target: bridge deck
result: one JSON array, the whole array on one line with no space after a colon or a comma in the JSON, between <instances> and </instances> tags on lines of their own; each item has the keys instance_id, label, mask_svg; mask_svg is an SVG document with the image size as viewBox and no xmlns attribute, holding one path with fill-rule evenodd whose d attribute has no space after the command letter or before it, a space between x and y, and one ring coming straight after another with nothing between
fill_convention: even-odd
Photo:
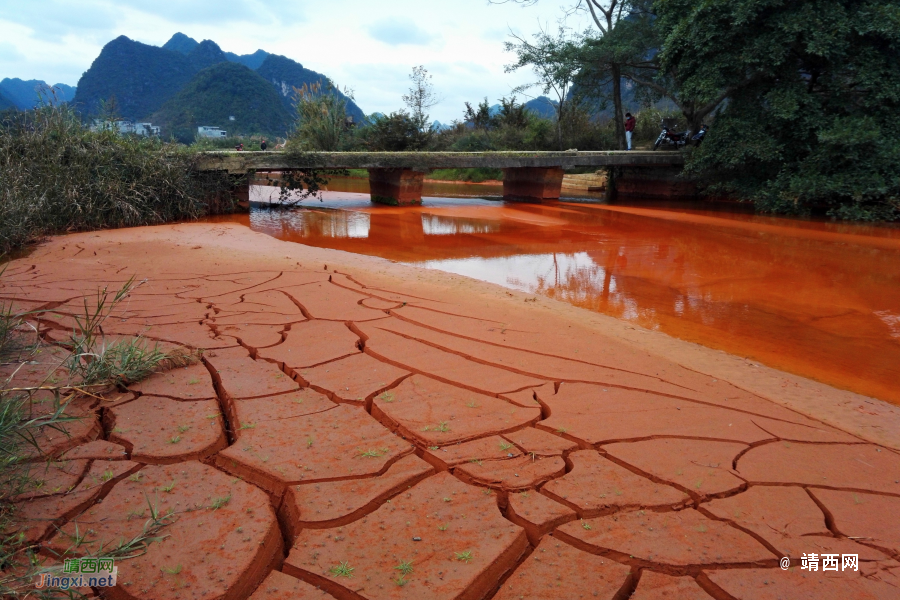
<instances>
[{"instance_id":1,"label":"bridge deck","mask_svg":"<svg viewBox=\"0 0 900 600\"><path fill-rule=\"evenodd\" d=\"M684 156L681 152L625 151L614 151L516 152L316 152L302 153L278 151L226 151L204 153L198 164L199 171L226 171L233 174L242 174L251 171L274 171L296 169L405 168L420 171L442 168L469 168L473 167L494 168L559 167L563 168L616 166L647 167L678 166L684 164Z\"/></svg>"}]
</instances>

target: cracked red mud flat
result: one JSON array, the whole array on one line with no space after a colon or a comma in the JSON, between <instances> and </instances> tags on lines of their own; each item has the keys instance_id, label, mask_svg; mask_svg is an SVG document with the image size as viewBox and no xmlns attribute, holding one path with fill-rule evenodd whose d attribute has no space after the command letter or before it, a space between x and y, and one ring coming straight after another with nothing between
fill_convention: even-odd
<instances>
[{"instance_id":1,"label":"cracked red mud flat","mask_svg":"<svg viewBox=\"0 0 900 600\"><path fill-rule=\"evenodd\" d=\"M350 587L361 598L379 599L397 597L399 586L404 597L436 599L481 598L494 586L501 575L512 567L528 546L524 530L503 518L492 496L484 494L481 489L464 484L446 472L429 478L384 504L376 511L360 520L340 528L325 530L303 530L295 542L283 568L285 572L320 586L334 595L347 597L345 590ZM341 563L352 569L351 577L342 576ZM398 585L399 578L405 581L403 586Z\"/></svg>"},{"instance_id":2,"label":"cracked red mud flat","mask_svg":"<svg viewBox=\"0 0 900 600\"><path fill-rule=\"evenodd\" d=\"M442 470L446 470L464 463L487 460L497 460L518 457L522 455L520 450L500 436L490 436L467 442L451 444L443 447L429 446L423 452L424 458Z\"/></svg>"},{"instance_id":3,"label":"cracked red mud flat","mask_svg":"<svg viewBox=\"0 0 900 600\"><path fill-rule=\"evenodd\" d=\"M853 572L837 573L808 572L795 569L779 572L763 569L751 569L749 570L720 570L708 572L708 578L719 587L736 598L751 600L779 600L783 599L798 600L883 600L897 597L896 582L889 583L872 578L862 577Z\"/></svg>"},{"instance_id":4,"label":"cracked red mud flat","mask_svg":"<svg viewBox=\"0 0 900 600\"><path fill-rule=\"evenodd\" d=\"M518 600L522 599L549 600L568 600L596 598L611 599L628 585L631 577L629 567L604 558L583 552L548 535L541 542L534 551L503 585L494 599L499 600Z\"/></svg>"},{"instance_id":5,"label":"cracked red mud flat","mask_svg":"<svg viewBox=\"0 0 900 600\"><path fill-rule=\"evenodd\" d=\"M741 451L746 450L747 446L733 443L677 439L660 439L640 442L611 444L603 447L609 456L634 467L646 474L676 485L692 494L703 497L735 491L746 485L744 481L732 473L732 461Z\"/></svg>"},{"instance_id":6,"label":"cracked red mud flat","mask_svg":"<svg viewBox=\"0 0 900 600\"><path fill-rule=\"evenodd\" d=\"M287 523L290 537L294 538L301 528L321 528L336 527L356 520L379 507L386 499L401 491L409 488L435 471L433 467L414 455L408 455L393 463L384 474L376 477L329 482L319 482L288 487L280 511L283 516L282 522Z\"/></svg>"},{"instance_id":7,"label":"cracked red mud flat","mask_svg":"<svg viewBox=\"0 0 900 600\"><path fill-rule=\"evenodd\" d=\"M362 408L340 405L330 410L302 416L256 422L254 427L243 429L237 443L220 452L216 457L216 465L255 484L279 496L287 485L304 481L318 481L364 477L378 474L392 461L413 451L413 446L397 437L368 415Z\"/></svg>"},{"instance_id":8,"label":"cracked red mud flat","mask_svg":"<svg viewBox=\"0 0 900 600\"><path fill-rule=\"evenodd\" d=\"M409 372L375 359L365 354L357 354L347 358L324 364L314 368L304 369L299 372L300 377L316 389L338 402L353 402L362 403L371 395L381 391L409 374Z\"/></svg>"},{"instance_id":9,"label":"cracked red mud flat","mask_svg":"<svg viewBox=\"0 0 900 600\"><path fill-rule=\"evenodd\" d=\"M770 424L789 435L800 436L814 435L824 441L853 441L847 434L829 436L827 432L796 425L774 422L769 419L740 412L636 391L593 385L564 383L556 394L544 399L551 412L550 417L538 425L547 431L563 431L571 436L592 444L657 436L680 436L752 443L774 438L773 433L767 433L763 428Z\"/></svg>"},{"instance_id":10,"label":"cracked red mud flat","mask_svg":"<svg viewBox=\"0 0 900 600\"><path fill-rule=\"evenodd\" d=\"M134 401L109 409L110 440L130 448L131 458L140 462L162 464L205 458L226 447L227 441L218 404L215 400L184 402L161 397L142 396Z\"/></svg>"},{"instance_id":11,"label":"cracked red mud flat","mask_svg":"<svg viewBox=\"0 0 900 600\"><path fill-rule=\"evenodd\" d=\"M561 457L553 457L537 458L529 455L510 459L479 461L465 463L454 469L454 474L464 481L471 483L508 491L527 489L532 489L553 478L562 476L565 471L565 463Z\"/></svg>"},{"instance_id":12,"label":"cracked red mud flat","mask_svg":"<svg viewBox=\"0 0 900 600\"><path fill-rule=\"evenodd\" d=\"M663 359L661 337L599 321L595 315L546 301L522 303L522 297L446 274L276 241L231 225L182 224L173 226L80 234L50 240L24 259L13 261L0 281L0 295L24 310L44 309L37 320L45 343L31 361L0 366L11 387L68 383L64 349L74 318L104 285L115 290L132 275L141 282L104 325L107 341L142 332L165 349L204 349L202 363L155 374L128 390L92 389L96 396L73 395L63 432L44 427L26 466L37 482L15 501L22 509L15 528L27 541L85 554L140 534L153 506L176 517L145 555L118 563L120 585L103 596L118 599L266 600L391 598L428 599L592 598L650 600L693 598L893 598L900 587L900 533L895 526L900 494L900 454L869 439L900 448L885 406L780 373L741 374L725 355L697 359L697 348L684 346L685 363ZM779 556L812 553L858 553L860 570L838 574L779 569ZM34 395L33 415L54 411L51 392ZM75 528L84 541L74 548Z\"/></svg>"},{"instance_id":13,"label":"cracked red mud flat","mask_svg":"<svg viewBox=\"0 0 900 600\"><path fill-rule=\"evenodd\" d=\"M282 334L283 326L261 325L251 325L247 324L237 325L217 325L213 323L215 330L222 339L232 339L247 347L257 349L272 346L282 342L283 338Z\"/></svg>"},{"instance_id":14,"label":"cracked red mud flat","mask_svg":"<svg viewBox=\"0 0 900 600\"><path fill-rule=\"evenodd\" d=\"M524 408L499 399L460 388L418 375L414 375L389 392L373 400L372 415L392 424L406 437L410 437L427 446L440 446L515 429L534 422L540 418L540 408Z\"/></svg>"},{"instance_id":15,"label":"cracked red mud flat","mask_svg":"<svg viewBox=\"0 0 900 600\"><path fill-rule=\"evenodd\" d=\"M292 380L273 363L253 360L244 348L213 351L206 354L204 358L211 368L210 370L225 397L232 400L268 396L297 390L301 386Z\"/></svg>"},{"instance_id":16,"label":"cracked red mud flat","mask_svg":"<svg viewBox=\"0 0 900 600\"><path fill-rule=\"evenodd\" d=\"M284 342L275 346L257 350L257 358L270 361L296 371L303 368L312 367L360 352L357 347L358 337L347 328L344 323L325 321L309 321L292 325Z\"/></svg>"},{"instance_id":17,"label":"cracked red mud flat","mask_svg":"<svg viewBox=\"0 0 900 600\"><path fill-rule=\"evenodd\" d=\"M882 560L886 558L882 553L845 538L835 538L827 527L825 516L802 487L756 486L734 497L714 500L701 507L714 516L731 522L758 535L784 556L795 558L808 553L827 553L858 554L861 560ZM859 494L848 494L853 502L861 502ZM861 532L844 535L867 537ZM900 502L895 502L896 508L900 508ZM889 529L891 525L887 523L883 525ZM869 527L869 533L875 532Z\"/></svg>"},{"instance_id":18,"label":"cracked red mud flat","mask_svg":"<svg viewBox=\"0 0 900 600\"><path fill-rule=\"evenodd\" d=\"M321 394L307 388L293 392L260 398L226 401L225 406L235 439L240 439L245 431L255 429L258 423L291 419L297 417L319 413L332 409L337 406Z\"/></svg>"},{"instance_id":19,"label":"cracked red mud flat","mask_svg":"<svg viewBox=\"0 0 900 600\"><path fill-rule=\"evenodd\" d=\"M651 571L646 570L642 573L636 589L630 600L707 600L711 597L703 590L693 578L684 576L680 577L674 577Z\"/></svg>"},{"instance_id":20,"label":"cracked red mud flat","mask_svg":"<svg viewBox=\"0 0 900 600\"><path fill-rule=\"evenodd\" d=\"M536 545L543 536L558 526L576 518L576 514L574 510L547 497L534 491L524 491L508 495L508 510L507 517L512 521L524 527L531 543Z\"/></svg>"},{"instance_id":21,"label":"cracked red mud flat","mask_svg":"<svg viewBox=\"0 0 900 600\"><path fill-rule=\"evenodd\" d=\"M27 543L35 543L55 532L57 526L64 524L67 518L82 511L99 497L113 487L120 478L133 472L140 468L140 464L125 460L110 461L95 460L79 484L69 489L59 489L59 493L17 503L18 512L17 517L21 522L22 526L18 531L24 535Z\"/></svg>"},{"instance_id":22,"label":"cracked red mud flat","mask_svg":"<svg viewBox=\"0 0 900 600\"><path fill-rule=\"evenodd\" d=\"M112 598L168 599L181 597L187 587L194 598L245 598L280 559L282 542L274 511L263 492L251 485L196 462L186 462L174 465L149 466L117 483L103 501L74 518L50 543L58 551L70 550L77 555L95 552L101 547L111 547L140 533L149 515L148 498L152 498L156 508L162 516L173 510L175 517L165 530L166 538L149 546L146 553L128 562L127 573L120 568L120 585L109 590ZM73 547L76 526L84 539Z\"/></svg>"},{"instance_id":23,"label":"cracked red mud flat","mask_svg":"<svg viewBox=\"0 0 900 600\"><path fill-rule=\"evenodd\" d=\"M737 472L750 481L761 482L793 483L830 488L842 488L890 493L900 495L900 455L872 445L825 445L778 442L751 449L738 461Z\"/></svg>"},{"instance_id":24,"label":"cracked red mud flat","mask_svg":"<svg viewBox=\"0 0 900 600\"><path fill-rule=\"evenodd\" d=\"M325 592L298 579L285 574L279 571L272 571L248 600L327 600L334 598Z\"/></svg>"},{"instance_id":25,"label":"cracked red mud flat","mask_svg":"<svg viewBox=\"0 0 900 600\"><path fill-rule=\"evenodd\" d=\"M131 385L129 389L149 396L161 396L183 400L208 400L217 398L209 372L203 364L195 364L189 366L175 369L151 375L141 382Z\"/></svg>"},{"instance_id":26,"label":"cracked red mud flat","mask_svg":"<svg viewBox=\"0 0 900 600\"><path fill-rule=\"evenodd\" d=\"M892 496L884 496L859 492L845 492L821 489L816 489L812 493L826 508L834 519L834 528L843 535L857 539L863 544L871 545L882 548L896 555L900 554L900 519L896 518L885 519L884 515L900 515L900 498Z\"/></svg>"},{"instance_id":27,"label":"cracked red mud flat","mask_svg":"<svg viewBox=\"0 0 900 600\"><path fill-rule=\"evenodd\" d=\"M582 450L570 454L568 458L573 464L573 469L562 477L549 482L542 488L542 493L576 509L580 518L594 517L604 513L629 508L663 507L682 506L689 498L687 494L669 486L659 484L638 475L600 456L596 451Z\"/></svg>"},{"instance_id":28,"label":"cracked red mud flat","mask_svg":"<svg viewBox=\"0 0 900 600\"><path fill-rule=\"evenodd\" d=\"M540 385L545 382L540 379L523 375L470 360L462 356L380 329L377 323L360 327L368 337L366 344L366 352L374 357L389 361L397 366L430 375L436 378L475 390L494 394L514 391Z\"/></svg>"},{"instance_id":29,"label":"cracked red mud flat","mask_svg":"<svg viewBox=\"0 0 900 600\"><path fill-rule=\"evenodd\" d=\"M648 511L637 511L571 522L560 526L554 534L579 547L600 553L612 551L624 556L671 566L745 564L761 561L771 561L776 557L752 537L722 522L708 519L695 510L689 509L680 511L659 513Z\"/></svg>"}]
</instances>

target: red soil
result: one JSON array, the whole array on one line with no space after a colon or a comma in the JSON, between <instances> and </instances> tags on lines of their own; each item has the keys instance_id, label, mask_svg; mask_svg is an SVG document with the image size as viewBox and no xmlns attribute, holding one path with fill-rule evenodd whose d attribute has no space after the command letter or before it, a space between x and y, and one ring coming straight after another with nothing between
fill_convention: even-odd
<instances>
[{"instance_id":1,"label":"red soil","mask_svg":"<svg viewBox=\"0 0 900 600\"><path fill-rule=\"evenodd\" d=\"M161 397L142 396L133 401L108 410L109 440L126 446L131 457L145 463L164 464L208 457L228 445L218 404L215 400L184 402Z\"/></svg>"},{"instance_id":2,"label":"red soil","mask_svg":"<svg viewBox=\"0 0 900 600\"><path fill-rule=\"evenodd\" d=\"M531 555L512 575L503 585L495 598L499 600L517 600L523 598L545 600L567 600L579 598L612 598L629 587L631 576L629 567L607 559L582 552L548 535L540 543Z\"/></svg>"},{"instance_id":3,"label":"red soil","mask_svg":"<svg viewBox=\"0 0 900 600\"><path fill-rule=\"evenodd\" d=\"M104 389L67 397L65 431L41 430L27 468L39 483L17 499L21 517L15 528L44 551L94 552L141 534L151 507L176 516L143 555L119 563L119 585L103 597L220 599L359 598L634 598L890 598L900 587L900 531L895 527L900 493L900 415L882 404L761 367L735 367L732 358L625 326L563 304L526 297L454 276L280 242L231 226L181 225L60 237L11 264L0 280L0 298L31 311L46 343L32 362L0 366L10 388L68 381L62 347L86 298L92 302L98 286L115 287L132 272L141 282L104 326L109 341L139 332L166 348L204 349L203 363L154 375L126 392ZM858 553L860 570L826 574L799 570L801 553ZM33 415L55 411L52 393L34 394ZM788 572L777 564L784 553L792 560Z\"/></svg>"}]
</instances>

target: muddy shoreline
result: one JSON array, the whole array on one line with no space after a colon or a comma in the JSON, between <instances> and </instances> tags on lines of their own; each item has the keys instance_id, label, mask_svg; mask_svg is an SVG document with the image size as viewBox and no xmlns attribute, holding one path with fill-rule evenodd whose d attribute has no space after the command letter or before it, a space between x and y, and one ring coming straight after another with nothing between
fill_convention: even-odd
<instances>
[{"instance_id":1,"label":"muddy shoreline","mask_svg":"<svg viewBox=\"0 0 900 600\"><path fill-rule=\"evenodd\" d=\"M108 597L155 599L181 598L187 586L194 598L430 598L513 599L540 589L542 598L624 597L631 593L721 597L776 591L839 597L886 597L900 582L894 557L900 554L900 533L891 527L900 496L900 410L886 403L830 387L563 303L463 277L375 258L279 241L236 224L180 224L59 236L9 265L0 295L38 308L35 320L47 345L42 360L13 373L16 385L36 382L74 323L79 305L105 284L114 289L132 275L142 282L103 327L107 335L142 335L166 345L203 350L202 363L158 373L124 391L76 399L80 418L63 434L41 437L47 484L22 501L22 528L28 540L49 550L66 551L74 534L88 553L140 532L149 498L174 521L147 553L118 565L120 584ZM819 581L798 571L801 551L855 553L861 566ZM780 557L788 557L792 571L779 568Z\"/></svg>"}]
</instances>

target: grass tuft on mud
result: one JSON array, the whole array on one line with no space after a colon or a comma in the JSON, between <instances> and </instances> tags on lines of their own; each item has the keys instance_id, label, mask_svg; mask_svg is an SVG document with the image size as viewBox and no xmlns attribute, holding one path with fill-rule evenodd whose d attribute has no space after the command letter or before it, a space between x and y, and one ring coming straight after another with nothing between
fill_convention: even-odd
<instances>
[{"instance_id":1,"label":"grass tuft on mud","mask_svg":"<svg viewBox=\"0 0 900 600\"><path fill-rule=\"evenodd\" d=\"M234 203L228 192L232 184L226 174L196 172L197 153L185 147L151 138L120 135L112 129L92 131L84 125L74 110L66 105L46 105L27 112L7 112L0 119L0 253L8 253L53 233L158 224L233 210Z\"/></svg>"}]
</instances>

